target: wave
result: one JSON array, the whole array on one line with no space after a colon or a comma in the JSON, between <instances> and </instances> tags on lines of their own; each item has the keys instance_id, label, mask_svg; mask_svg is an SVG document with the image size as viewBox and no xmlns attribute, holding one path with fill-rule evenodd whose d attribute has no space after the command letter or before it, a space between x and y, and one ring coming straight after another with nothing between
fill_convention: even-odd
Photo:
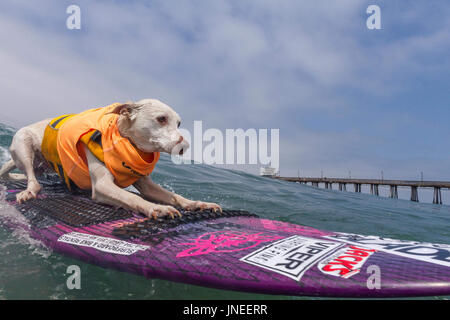
<instances>
[{"instance_id":1,"label":"wave","mask_svg":"<svg viewBox=\"0 0 450 320\"><path fill-rule=\"evenodd\" d=\"M0 250L3 252L15 247L19 244L24 246L34 255L38 255L44 258L48 258L52 251L40 241L31 237L29 231L30 225L24 216L19 213L16 209L5 202L1 200L0 205L0 227L7 231L7 235L1 239L0 246ZM4 199L4 190L0 190L1 195L0 198Z\"/></svg>"}]
</instances>

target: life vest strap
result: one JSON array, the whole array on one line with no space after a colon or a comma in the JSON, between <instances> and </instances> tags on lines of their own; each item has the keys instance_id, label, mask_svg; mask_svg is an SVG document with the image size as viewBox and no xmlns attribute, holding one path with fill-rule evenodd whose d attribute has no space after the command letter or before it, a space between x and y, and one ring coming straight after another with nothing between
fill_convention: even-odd
<instances>
[{"instance_id":1,"label":"life vest strap","mask_svg":"<svg viewBox=\"0 0 450 320\"><path fill-rule=\"evenodd\" d=\"M104 163L104 156L101 139L101 132L98 130L92 130L80 137L80 141L84 143L94 156L100 161Z\"/></svg>"},{"instance_id":2,"label":"life vest strap","mask_svg":"<svg viewBox=\"0 0 450 320\"><path fill-rule=\"evenodd\" d=\"M57 117L51 120L47 126L44 133L44 137L41 146L41 151L43 156L49 165L59 176L65 183L69 190L73 190L74 184L65 172L62 165L59 155L57 151L57 143L58 131L61 126L75 114L69 114Z\"/></svg>"}]
</instances>

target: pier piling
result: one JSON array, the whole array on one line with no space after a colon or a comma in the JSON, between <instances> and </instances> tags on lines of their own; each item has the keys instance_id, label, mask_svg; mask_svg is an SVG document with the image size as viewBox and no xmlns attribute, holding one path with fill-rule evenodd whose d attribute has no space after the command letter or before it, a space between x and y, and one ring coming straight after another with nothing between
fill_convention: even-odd
<instances>
[{"instance_id":1,"label":"pier piling","mask_svg":"<svg viewBox=\"0 0 450 320\"><path fill-rule=\"evenodd\" d=\"M418 187L416 186L411 186L411 201L418 202L419 202L418 195L418 190L417 192Z\"/></svg>"},{"instance_id":2,"label":"pier piling","mask_svg":"<svg viewBox=\"0 0 450 320\"><path fill-rule=\"evenodd\" d=\"M442 204L442 199L441 188L437 187L434 187L434 192L433 203L436 204Z\"/></svg>"},{"instance_id":3,"label":"pier piling","mask_svg":"<svg viewBox=\"0 0 450 320\"><path fill-rule=\"evenodd\" d=\"M370 193L374 195L379 196L379 191L378 184L371 184L370 187Z\"/></svg>"},{"instance_id":4,"label":"pier piling","mask_svg":"<svg viewBox=\"0 0 450 320\"><path fill-rule=\"evenodd\" d=\"M390 198L398 199L398 189L396 185L390 185Z\"/></svg>"}]
</instances>

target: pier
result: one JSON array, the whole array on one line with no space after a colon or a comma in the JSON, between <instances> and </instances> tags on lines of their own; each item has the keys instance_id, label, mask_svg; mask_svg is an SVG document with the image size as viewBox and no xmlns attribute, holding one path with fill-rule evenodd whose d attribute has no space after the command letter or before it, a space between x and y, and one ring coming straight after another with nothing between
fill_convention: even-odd
<instances>
[{"instance_id":1,"label":"pier","mask_svg":"<svg viewBox=\"0 0 450 320\"><path fill-rule=\"evenodd\" d=\"M326 189L333 189L333 184L338 185L338 191L347 191L347 185L353 185L354 192L361 193L361 185L370 185L370 193L376 196L379 196L379 186L388 186L390 189L389 198L398 198L398 187L407 187L411 189L411 196L410 201L419 202L418 191L419 188L434 188L433 203L436 204L443 204L441 189L450 189L450 182L446 181L424 181L402 180L357 179L347 178L349 179L337 178L319 178L297 177L288 177L272 176L272 178L281 180L306 184L310 183L313 187L319 187L319 184L323 184Z\"/></svg>"}]
</instances>

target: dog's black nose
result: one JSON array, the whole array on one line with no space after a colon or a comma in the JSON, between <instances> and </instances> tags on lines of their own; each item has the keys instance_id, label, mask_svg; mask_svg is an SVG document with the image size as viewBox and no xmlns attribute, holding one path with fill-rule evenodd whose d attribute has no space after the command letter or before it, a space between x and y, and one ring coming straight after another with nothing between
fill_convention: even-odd
<instances>
[{"instance_id":1,"label":"dog's black nose","mask_svg":"<svg viewBox=\"0 0 450 320\"><path fill-rule=\"evenodd\" d=\"M184 150L184 148L182 148L179 152L180 157L182 154L183 156Z\"/></svg>"}]
</instances>

